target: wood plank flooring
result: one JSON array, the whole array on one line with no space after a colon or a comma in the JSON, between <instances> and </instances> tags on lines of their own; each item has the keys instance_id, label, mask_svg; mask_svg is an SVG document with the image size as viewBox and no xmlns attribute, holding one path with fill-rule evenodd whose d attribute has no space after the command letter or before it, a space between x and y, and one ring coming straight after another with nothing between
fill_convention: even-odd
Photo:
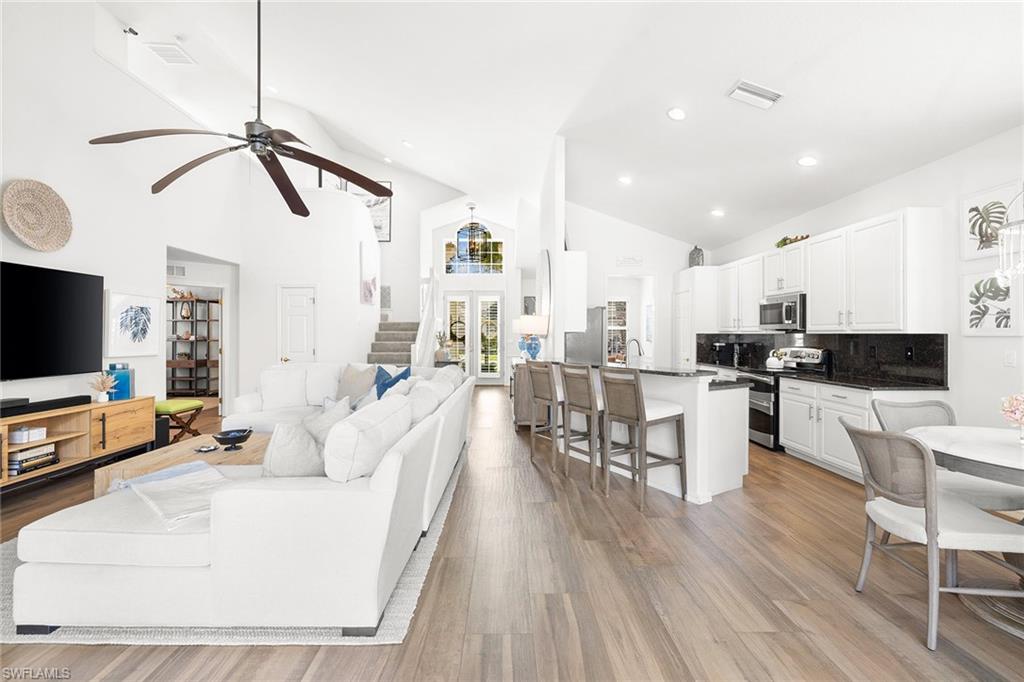
<instances>
[{"instance_id":1,"label":"wood plank flooring","mask_svg":"<svg viewBox=\"0 0 1024 682\"><path fill-rule=\"evenodd\" d=\"M875 557L866 591L858 596L851 588L859 565L864 521L862 487L796 459L751 446L750 472L743 489L722 495L706 506L690 505L652 489L646 513L637 512L635 492L627 478L615 477L609 499L589 491L586 466L574 461L569 480L529 462L527 437L511 429L508 393L499 387L480 387L475 394L469 456L409 634L402 645L375 647L155 647L15 645L0 649L4 667L69 667L74 679L258 680L699 679L877 679L1024 679L1024 644L973 617L953 595L942 596L939 651L924 648L925 582L883 555ZM996 574L999 569L965 556L960 571L967 578ZM86 498L70 484L62 490L65 505ZM5 523L4 538L12 534L23 513ZM912 560L923 567L923 554L916 552Z\"/></svg>"}]
</instances>

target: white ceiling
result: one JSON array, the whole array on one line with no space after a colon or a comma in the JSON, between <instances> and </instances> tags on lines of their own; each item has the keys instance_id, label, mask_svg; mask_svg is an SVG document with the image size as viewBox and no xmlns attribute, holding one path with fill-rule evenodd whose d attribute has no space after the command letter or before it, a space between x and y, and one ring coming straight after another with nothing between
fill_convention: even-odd
<instances>
[{"instance_id":1,"label":"white ceiling","mask_svg":"<svg viewBox=\"0 0 1024 682\"><path fill-rule=\"evenodd\" d=\"M792 4L502 3L265 3L264 8L264 92L312 111L341 146L372 157L385 157L468 193L507 193L535 199L554 133L567 137L567 199L712 249L1022 123L1022 9L1019 3ZM254 3L110 3L104 7L139 30L141 40L204 39L214 42L243 78L254 80ZM739 77L779 90L785 98L766 112L728 99L724 95ZM687 120L673 123L663 113L670 105L685 108ZM821 165L807 170L794 163L803 154L817 155ZM721 206L727 216L713 220L707 211ZM634 178L627 188L616 181L621 174Z\"/></svg>"}]
</instances>

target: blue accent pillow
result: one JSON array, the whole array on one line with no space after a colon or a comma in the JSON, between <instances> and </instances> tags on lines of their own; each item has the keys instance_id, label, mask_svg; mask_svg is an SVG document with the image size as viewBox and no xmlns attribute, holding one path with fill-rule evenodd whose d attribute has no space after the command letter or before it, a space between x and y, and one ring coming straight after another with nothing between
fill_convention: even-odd
<instances>
[{"instance_id":1,"label":"blue accent pillow","mask_svg":"<svg viewBox=\"0 0 1024 682\"><path fill-rule=\"evenodd\" d=\"M382 367L378 366L375 378L375 383L377 391L377 399L383 397L384 393L399 382L410 378L411 374L411 368L407 367L393 377Z\"/></svg>"}]
</instances>

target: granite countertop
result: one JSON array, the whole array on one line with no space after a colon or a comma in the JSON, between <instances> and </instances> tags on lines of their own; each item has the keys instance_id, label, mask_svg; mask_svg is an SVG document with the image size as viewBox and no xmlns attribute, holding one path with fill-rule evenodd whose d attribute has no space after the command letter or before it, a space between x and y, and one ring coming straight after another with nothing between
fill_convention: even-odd
<instances>
[{"instance_id":1,"label":"granite countertop","mask_svg":"<svg viewBox=\"0 0 1024 682\"><path fill-rule=\"evenodd\" d=\"M735 389L749 387L753 386L753 382L745 380L712 380L709 386L709 391L713 391Z\"/></svg>"},{"instance_id":2,"label":"granite countertop","mask_svg":"<svg viewBox=\"0 0 1024 682\"><path fill-rule=\"evenodd\" d=\"M662 367L634 366L624 367L620 365L613 365L597 363L589 363L592 368L600 368L605 367L611 369L635 369L644 374L648 374L686 378L707 377L718 375L715 371L705 370L689 370L678 368ZM552 364L558 365L563 363L554 360Z\"/></svg>"}]
</instances>

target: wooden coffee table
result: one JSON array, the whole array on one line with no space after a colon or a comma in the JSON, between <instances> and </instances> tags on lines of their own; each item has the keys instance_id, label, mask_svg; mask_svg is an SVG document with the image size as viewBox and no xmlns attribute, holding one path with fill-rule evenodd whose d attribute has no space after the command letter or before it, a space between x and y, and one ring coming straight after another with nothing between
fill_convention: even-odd
<instances>
[{"instance_id":1,"label":"wooden coffee table","mask_svg":"<svg viewBox=\"0 0 1024 682\"><path fill-rule=\"evenodd\" d=\"M201 460L213 465L240 465L261 464L271 434L255 433L242 445L241 450L225 451L223 445L218 450L207 453L197 453L194 449L206 445L218 445L209 434L192 438L140 455L98 468L94 471L94 499L105 495L114 479L123 480L154 472L174 465Z\"/></svg>"}]
</instances>

